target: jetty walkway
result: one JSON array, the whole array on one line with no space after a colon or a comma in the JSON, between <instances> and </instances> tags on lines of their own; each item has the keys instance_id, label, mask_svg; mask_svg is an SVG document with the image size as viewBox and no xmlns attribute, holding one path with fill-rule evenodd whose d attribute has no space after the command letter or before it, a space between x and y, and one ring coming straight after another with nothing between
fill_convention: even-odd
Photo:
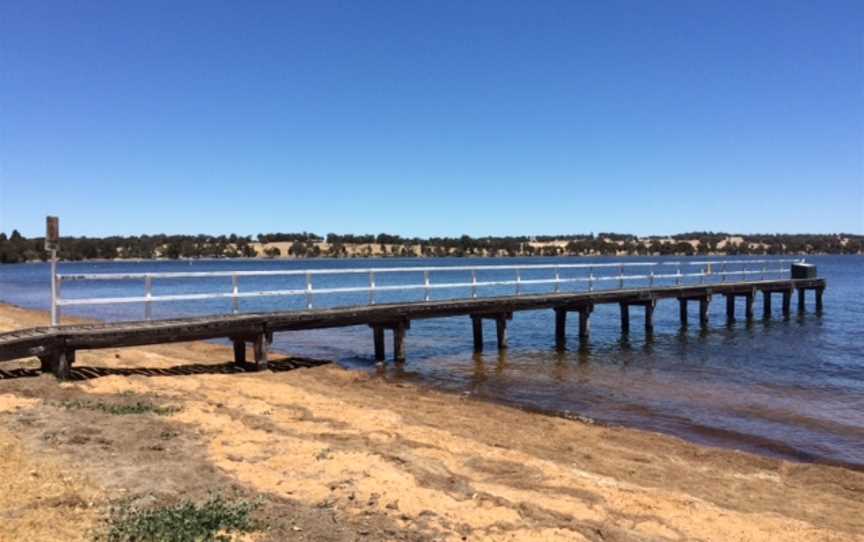
<instances>
[{"instance_id":1,"label":"jetty walkway","mask_svg":"<svg viewBox=\"0 0 864 542\"><path fill-rule=\"evenodd\" d=\"M375 360L385 360L385 330L392 333L394 361L401 362L406 359L406 333L414 320L460 316L471 318L475 351L483 351L483 319L495 320L498 348L507 348L507 325L516 311L553 310L555 314L554 345L559 349L567 348L567 318L570 313L578 314L578 336L583 342L590 334L590 317L596 305L617 304L620 308L621 333L629 333L631 306L643 309L645 332L653 332L655 306L661 300L678 300L681 326L688 326L688 306L697 305L699 325L708 326L709 304L716 295L725 297L727 321L735 320L735 300L743 297L746 319L754 319L754 302L761 293L763 318L772 317L772 296L781 296L782 315L789 318L793 294L797 291L799 311L804 311L806 291L815 292L815 310L821 311L826 280L815 277L814 267L788 260L745 260L736 262L636 262L624 263L450 267L424 267L230 272L55 275L56 296L51 299L55 325L0 333L0 361L29 357L39 357L43 371L54 373L59 380L69 378L76 351L225 338L233 341L235 362L246 364L247 343L253 344L252 368L265 369L274 332L367 325L371 328ZM65 306L109 304L114 303L144 303L145 320L74 325L59 325L60 309ZM146 293L141 297L63 299L58 295L62 281L143 279ZM211 316L150 320L152 302L189 300L228 299L235 312ZM205 277L230 276L232 286L229 292L153 296L152 282L159 279L192 279ZM304 296L307 302L305 309L270 312L241 313L237 310L240 299L269 296ZM242 276L297 275L306 282L303 288L240 293L238 283ZM369 292L369 304L330 308L311 308L317 295ZM363 274L369 276L369 285L313 289L313 276ZM422 290L423 300L393 303L375 303L375 293ZM423 282L386 285L376 284L376 277L388 273L422 274ZM431 300L431 292L439 288L464 289L470 298ZM430 273L460 273L472 279L459 282L431 283ZM477 291L487 287L515 287L513 295L480 296ZM550 285L555 291L540 293L522 293L523 288ZM585 283L583 291L561 291L563 285ZM523 279L524 274L555 273L547 278ZM594 286L612 281L612 288L598 289ZM630 267L639 267L639 274L624 274ZM515 278L501 279L501 274L515 272ZM792 276L767 280L766 274ZM682 272L682 267L695 266L694 272ZM626 282L639 282L639 286L627 287ZM785 267L768 269L767 265L781 265ZM754 280L738 280L755 274ZM481 280L484 274L497 278ZM729 271L730 264L740 267Z\"/></svg>"}]
</instances>

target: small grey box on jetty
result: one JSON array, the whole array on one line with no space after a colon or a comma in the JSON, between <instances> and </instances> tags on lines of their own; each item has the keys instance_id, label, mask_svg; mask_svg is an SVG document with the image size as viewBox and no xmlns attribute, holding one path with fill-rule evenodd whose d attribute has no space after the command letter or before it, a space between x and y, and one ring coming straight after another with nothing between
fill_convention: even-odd
<instances>
[{"instance_id":1,"label":"small grey box on jetty","mask_svg":"<svg viewBox=\"0 0 864 542\"><path fill-rule=\"evenodd\" d=\"M793 263L791 267L791 279L815 279L817 276L817 269L814 264L804 263Z\"/></svg>"}]
</instances>

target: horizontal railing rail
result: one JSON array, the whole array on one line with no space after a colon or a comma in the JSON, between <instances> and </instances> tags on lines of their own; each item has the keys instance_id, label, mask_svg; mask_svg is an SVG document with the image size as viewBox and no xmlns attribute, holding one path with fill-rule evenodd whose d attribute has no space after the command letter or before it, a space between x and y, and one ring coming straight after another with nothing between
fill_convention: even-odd
<instances>
[{"instance_id":1,"label":"horizontal railing rail","mask_svg":"<svg viewBox=\"0 0 864 542\"><path fill-rule=\"evenodd\" d=\"M742 259L736 260L688 260L653 262L599 262L595 263L452 266L379 267L363 268L267 270L195 272L93 273L55 273L52 300L53 325L59 324L61 307L134 303L144 303L144 319L151 319L153 302L217 300L222 299L231 300L233 313L239 312L240 299L288 296L305 296L307 308L312 309L314 296L330 294L369 293L369 304L374 304L376 292L414 291L424 290L424 301L430 301L432 290L451 289L471 289L471 298L477 298L479 288L515 286L515 295L521 294L523 287L535 285L553 285L556 293L566 284L587 283L589 292L598 283L617 281L619 289L623 289L628 281L647 280L652 287L657 280L674 279L676 285L689 278L699 278L702 283L709 277L716 277L725 282L728 276L746 278L753 275L761 275L763 279L777 274L781 277L789 272L789 267L780 265L802 262L802 259ZM61 283L69 281L115 281L120 280L144 280L144 295L136 296L84 298L61 298ZM231 278L231 291L217 292L153 295L153 281L158 279ZM246 277L277 277L281 276L305 276L305 287L297 288L240 292L240 279ZM313 277L328 275L368 275L368 285L313 288ZM384 285L376 284L376 275L422 273L422 283ZM432 283L429 276L433 273L471 273L471 281ZM515 278L502 280L478 280L477 273L515 271ZM522 278L523 273L554 270L554 276L549 278ZM588 276L562 277L561 270L588 270ZM594 275L594 271L618 270L617 274ZM640 268L640 274L625 274L626 269ZM774 269L768 265L779 265Z\"/></svg>"}]
</instances>

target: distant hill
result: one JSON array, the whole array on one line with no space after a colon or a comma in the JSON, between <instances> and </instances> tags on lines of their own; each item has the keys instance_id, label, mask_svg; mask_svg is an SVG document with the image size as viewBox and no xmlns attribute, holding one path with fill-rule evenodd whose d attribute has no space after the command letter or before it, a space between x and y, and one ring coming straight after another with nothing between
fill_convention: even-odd
<instances>
[{"instance_id":1,"label":"distant hill","mask_svg":"<svg viewBox=\"0 0 864 542\"><path fill-rule=\"evenodd\" d=\"M60 258L70 261L128 259L260 258L303 258L318 257L341 258L366 257L461 257L678 255L813 254L864 254L864 236L849 234L736 234L709 232L696 232L665 236L639 237L635 235L611 233L504 237L408 238L388 234L370 235L351 235L329 234L325 237L306 232L260 234L254 239L250 236L165 235L115 236L102 238L70 237L61 239ZM46 260L50 256L44 249L44 238L25 238L14 230L10 236L0 232L0 263L11 263Z\"/></svg>"}]
</instances>

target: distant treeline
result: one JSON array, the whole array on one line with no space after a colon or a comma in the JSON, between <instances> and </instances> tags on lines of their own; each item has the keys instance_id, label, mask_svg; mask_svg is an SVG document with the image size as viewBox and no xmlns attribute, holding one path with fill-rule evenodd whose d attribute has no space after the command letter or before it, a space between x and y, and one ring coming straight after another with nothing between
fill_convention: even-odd
<instances>
[{"instance_id":1,"label":"distant treeline","mask_svg":"<svg viewBox=\"0 0 864 542\"><path fill-rule=\"evenodd\" d=\"M774 234L736 235L720 232L691 232L666 237L660 236L640 237L630 234L610 233L532 236L513 236L408 238L384 233L376 235L328 234L324 237L309 232L260 234L255 238L248 236L169 235L115 236L102 238L66 237L61 239L59 256L65 260L183 258L232 258L257 256L256 241L262 245L261 255L267 257L349 257L392 256L413 257L456 256L665 255L725 254L864 254L864 236L849 234ZM49 259L43 238L24 238L17 230L8 235L0 232L0 263L11 263ZM267 243L291 243L285 250Z\"/></svg>"}]
</instances>

